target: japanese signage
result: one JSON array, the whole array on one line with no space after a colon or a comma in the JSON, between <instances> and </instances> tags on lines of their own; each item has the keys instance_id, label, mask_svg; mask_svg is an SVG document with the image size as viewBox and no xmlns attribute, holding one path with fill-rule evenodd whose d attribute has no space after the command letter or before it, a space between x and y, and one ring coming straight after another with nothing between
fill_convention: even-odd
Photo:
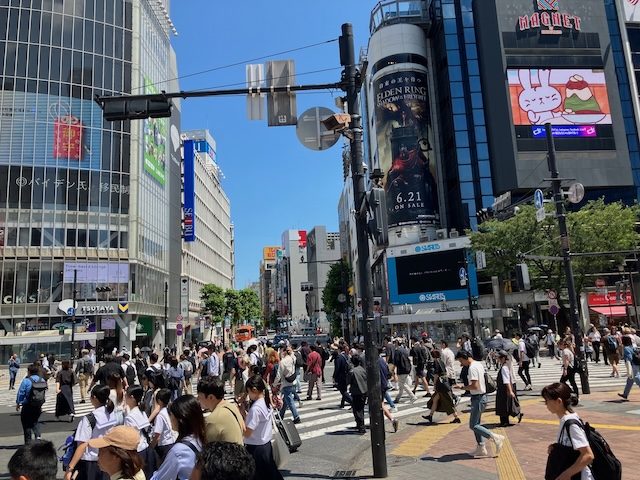
<instances>
[{"instance_id":1,"label":"japanese signage","mask_svg":"<svg viewBox=\"0 0 640 480\"><path fill-rule=\"evenodd\" d=\"M183 190L184 194L183 207L183 237L185 242L193 242L196 240L195 227L196 218L195 211L195 161L194 140L184 140L184 179Z\"/></svg>"},{"instance_id":2,"label":"japanese signage","mask_svg":"<svg viewBox=\"0 0 640 480\"><path fill-rule=\"evenodd\" d=\"M36 166L69 167L96 170L101 169L101 156L102 116L100 108L93 101L51 95L0 90L0 164L11 164L21 159L26 163Z\"/></svg>"},{"instance_id":3,"label":"japanese signage","mask_svg":"<svg viewBox=\"0 0 640 480\"><path fill-rule=\"evenodd\" d=\"M582 21L580 17L572 14L560 11L560 0L537 0L536 5L538 10L532 13L519 16L518 23L518 29L521 31L527 31L533 29L540 29L540 34L550 34L561 35L564 30L570 30L581 31Z\"/></svg>"},{"instance_id":4,"label":"japanese signage","mask_svg":"<svg viewBox=\"0 0 640 480\"><path fill-rule=\"evenodd\" d=\"M263 247L263 260L266 261L272 261L276 260L278 250L281 248L277 246L269 246L267 247Z\"/></svg>"},{"instance_id":5,"label":"japanese signage","mask_svg":"<svg viewBox=\"0 0 640 480\"><path fill-rule=\"evenodd\" d=\"M621 292L618 294L615 290L609 291L605 288L605 293L595 293L593 292L589 293L587 298L589 306L598 306L621 305L633 305L633 300L631 292Z\"/></svg>"},{"instance_id":6,"label":"japanese signage","mask_svg":"<svg viewBox=\"0 0 640 480\"><path fill-rule=\"evenodd\" d=\"M73 283L74 275L75 270L77 273L77 283L128 283L129 279L129 263L89 262L65 262L64 267L64 283Z\"/></svg>"},{"instance_id":7,"label":"japanese signage","mask_svg":"<svg viewBox=\"0 0 640 480\"><path fill-rule=\"evenodd\" d=\"M144 170L163 186L165 185L165 174L167 151L167 146L169 123L168 119L164 118L149 118L144 121ZM146 77L144 78L145 88L145 94L154 94L158 93L158 89L154 86L152 81Z\"/></svg>"},{"instance_id":8,"label":"japanese signage","mask_svg":"<svg viewBox=\"0 0 640 480\"><path fill-rule=\"evenodd\" d=\"M375 110L375 120L380 167L384 173L383 185L386 192L388 221L390 227L413 224L439 224L436 176L436 167L432 147L432 132L427 85L428 81L426 71L408 70L383 75L374 80Z\"/></svg>"}]
</instances>

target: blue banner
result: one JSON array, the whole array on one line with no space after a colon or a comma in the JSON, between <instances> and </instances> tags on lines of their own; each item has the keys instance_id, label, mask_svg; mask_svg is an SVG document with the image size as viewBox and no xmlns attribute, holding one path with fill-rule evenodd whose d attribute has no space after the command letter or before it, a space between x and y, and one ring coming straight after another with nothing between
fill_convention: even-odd
<instances>
[{"instance_id":1,"label":"blue banner","mask_svg":"<svg viewBox=\"0 0 640 480\"><path fill-rule=\"evenodd\" d=\"M196 240L195 227L195 152L193 140L184 140L184 190L183 213L183 237L185 242L193 242Z\"/></svg>"}]
</instances>

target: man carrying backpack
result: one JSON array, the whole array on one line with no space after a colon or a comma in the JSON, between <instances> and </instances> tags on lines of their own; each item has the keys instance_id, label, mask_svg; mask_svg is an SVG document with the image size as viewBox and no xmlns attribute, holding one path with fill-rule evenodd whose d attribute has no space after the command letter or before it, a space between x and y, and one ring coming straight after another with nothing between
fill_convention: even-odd
<instances>
[{"instance_id":1,"label":"man carrying backpack","mask_svg":"<svg viewBox=\"0 0 640 480\"><path fill-rule=\"evenodd\" d=\"M521 378L525 384L524 390L532 390L531 379L529 371L530 362L530 358L527 351L527 346L522 336L519 332L516 332L514 336L518 343L518 361L519 365L518 374Z\"/></svg>"},{"instance_id":2,"label":"man carrying backpack","mask_svg":"<svg viewBox=\"0 0 640 480\"><path fill-rule=\"evenodd\" d=\"M132 361L128 353L124 353L122 356L123 361L122 366L123 370L124 370L128 385L131 386L135 385L135 381L137 377L137 372L134 361Z\"/></svg>"},{"instance_id":3,"label":"man carrying backpack","mask_svg":"<svg viewBox=\"0 0 640 480\"><path fill-rule=\"evenodd\" d=\"M39 421L42 411L42 407L45 402L46 389L48 388L46 380L39 375L39 367L31 364L28 368L28 375L21 383L17 394L16 403L16 411L20 411L21 423L23 428L25 444L31 442L32 436L36 439L41 439L41 435Z\"/></svg>"},{"instance_id":4,"label":"man carrying backpack","mask_svg":"<svg viewBox=\"0 0 640 480\"><path fill-rule=\"evenodd\" d=\"M81 399L80 403L86 403L86 398L89 382L93 373L93 363L89 355L89 351L86 349L82 349L81 353L83 357L77 360L75 368L75 373L78 379Z\"/></svg>"}]
</instances>

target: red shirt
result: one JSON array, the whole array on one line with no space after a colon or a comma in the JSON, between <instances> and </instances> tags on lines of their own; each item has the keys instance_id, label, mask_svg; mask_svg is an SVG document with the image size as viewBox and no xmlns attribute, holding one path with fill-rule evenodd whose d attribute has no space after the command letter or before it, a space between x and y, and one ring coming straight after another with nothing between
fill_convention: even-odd
<instances>
[{"instance_id":1,"label":"red shirt","mask_svg":"<svg viewBox=\"0 0 640 480\"><path fill-rule=\"evenodd\" d=\"M319 353L313 350L307 357L307 372L314 374L318 376L322 374L322 359Z\"/></svg>"}]
</instances>

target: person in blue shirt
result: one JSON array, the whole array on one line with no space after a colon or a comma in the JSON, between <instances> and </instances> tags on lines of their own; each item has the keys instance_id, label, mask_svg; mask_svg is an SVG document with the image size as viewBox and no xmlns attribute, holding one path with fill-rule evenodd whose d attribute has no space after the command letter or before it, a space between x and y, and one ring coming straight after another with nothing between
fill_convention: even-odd
<instances>
[{"instance_id":1,"label":"person in blue shirt","mask_svg":"<svg viewBox=\"0 0 640 480\"><path fill-rule=\"evenodd\" d=\"M20 360L14 352L9 359L9 371L10 375L9 388L10 390L15 389L15 383L17 374L20 367Z\"/></svg>"},{"instance_id":2,"label":"person in blue shirt","mask_svg":"<svg viewBox=\"0 0 640 480\"><path fill-rule=\"evenodd\" d=\"M39 421L42 411L42 403L36 403L31 400L31 391L34 385L42 382L47 383L39 374L39 367L34 364L28 367L28 375L21 383L19 387L16 399L16 411L20 411L21 421L23 429L25 444L31 442L33 435L37 440L41 439L41 435Z\"/></svg>"},{"instance_id":3,"label":"person in blue shirt","mask_svg":"<svg viewBox=\"0 0 640 480\"><path fill-rule=\"evenodd\" d=\"M623 394L618 394L624 401L628 401L628 396L635 382L640 387L640 366L633 364L634 348L632 338L626 335L622 336L623 354L623 358L627 371L627 379Z\"/></svg>"}]
</instances>

